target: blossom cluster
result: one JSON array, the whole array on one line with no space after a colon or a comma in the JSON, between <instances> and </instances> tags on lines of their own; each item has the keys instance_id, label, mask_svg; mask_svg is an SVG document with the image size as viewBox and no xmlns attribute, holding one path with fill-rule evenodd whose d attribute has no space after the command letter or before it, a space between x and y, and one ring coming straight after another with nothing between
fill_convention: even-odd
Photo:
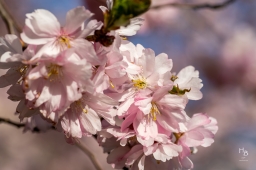
<instances>
[{"instance_id":1,"label":"blossom cluster","mask_svg":"<svg viewBox=\"0 0 256 170\"><path fill-rule=\"evenodd\" d=\"M103 27L103 23L90 19L93 14L83 7L78 7L67 12L65 26L61 26L57 19L51 12L41 9L27 15L25 26L21 35L21 41L27 44L24 51L19 39L16 35L7 35L0 39L0 69L8 69L5 75L0 77L0 87L10 86L8 93L10 100L19 102L16 111L21 121L27 121L26 129L38 128L43 131L53 127L64 133L67 141L72 143L76 139L97 134L97 139L100 144L109 155L107 160L113 167L118 169L126 166L132 169L147 170L159 168L164 169L192 169L193 165L188 156L195 152L197 146L208 147L214 142L213 138L218 128L216 120L202 113L194 114L191 118L186 114L185 107L189 100L198 100L202 98L202 81L199 77L199 72L192 66L185 67L176 75L172 70L173 64L167 55L163 53L156 55L152 49L146 48L139 44L135 45L124 37L136 34L143 22L139 17L131 20L130 25L108 32L108 35L114 37L113 43L107 46L98 41L89 41L87 37L93 35ZM107 7L100 7L104 13L112 9L110 0Z\"/></svg>"}]
</instances>

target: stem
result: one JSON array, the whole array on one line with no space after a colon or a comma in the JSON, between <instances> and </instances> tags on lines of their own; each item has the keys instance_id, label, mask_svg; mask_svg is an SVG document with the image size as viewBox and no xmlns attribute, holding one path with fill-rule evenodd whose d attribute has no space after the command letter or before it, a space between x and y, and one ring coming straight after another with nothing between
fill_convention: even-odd
<instances>
[{"instance_id":1,"label":"stem","mask_svg":"<svg viewBox=\"0 0 256 170\"><path fill-rule=\"evenodd\" d=\"M162 5L154 6L150 8L150 9L154 10L166 7L173 7L187 9L191 9L195 10L206 9L217 10L225 7L231 4L232 3L233 3L237 0L227 0L221 3L211 4L207 3L195 4L191 4L183 3L185 4L177 3L170 3Z\"/></svg>"},{"instance_id":2,"label":"stem","mask_svg":"<svg viewBox=\"0 0 256 170\"><path fill-rule=\"evenodd\" d=\"M0 118L0 124L2 122L8 124L15 126L15 127L20 128L25 126L26 125L22 123L18 123L6 118Z\"/></svg>"},{"instance_id":3,"label":"stem","mask_svg":"<svg viewBox=\"0 0 256 170\"><path fill-rule=\"evenodd\" d=\"M102 170L102 169L99 164L93 153L83 144L82 143L80 140L76 140L78 141L75 141L75 145L85 153L90 159L94 166L97 170Z\"/></svg>"},{"instance_id":4,"label":"stem","mask_svg":"<svg viewBox=\"0 0 256 170\"><path fill-rule=\"evenodd\" d=\"M22 30L9 11L5 3L4 4L4 0L0 0L0 15L5 23L7 27L8 33L11 34L15 34L15 28L20 34L22 31Z\"/></svg>"},{"instance_id":5,"label":"stem","mask_svg":"<svg viewBox=\"0 0 256 170\"><path fill-rule=\"evenodd\" d=\"M99 164L93 153L84 145L82 143L80 140L74 140L75 145L85 153L89 158L93 164L96 169L97 170L102 170L102 169ZM25 125L26 124L22 123L15 122L11 120L6 118L1 118L0 116L0 123L5 123L16 127L19 128L25 127ZM34 132L39 133L40 131L41 130L36 127L30 131ZM51 129L56 130L54 126L53 125ZM94 138L97 138L96 134L95 136L94 134Z\"/></svg>"},{"instance_id":6,"label":"stem","mask_svg":"<svg viewBox=\"0 0 256 170\"><path fill-rule=\"evenodd\" d=\"M21 123L15 122L7 118L1 118L0 116L0 123L5 123L16 127L17 128L21 128L26 126L26 124L25 123ZM31 132L36 133L40 133L40 129L38 127L34 127L35 128L31 129ZM53 125L51 128L52 130L56 130L56 129Z\"/></svg>"}]
</instances>

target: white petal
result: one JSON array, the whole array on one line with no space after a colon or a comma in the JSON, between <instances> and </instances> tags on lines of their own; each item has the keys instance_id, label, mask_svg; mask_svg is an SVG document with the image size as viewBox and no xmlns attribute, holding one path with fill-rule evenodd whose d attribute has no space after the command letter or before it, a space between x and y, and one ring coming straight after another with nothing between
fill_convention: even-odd
<instances>
[{"instance_id":1,"label":"white petal","mask_svg":"<svg viewBox=\"0 0 256 170\"><path fill-rule=\"evenodd\" d=\"M64 27L65 33L71 35L71 34L75 34L82 31L82 24L93 15L89 10L87 10L82 6L69 10L66 16L66 26Z\"/></svg>"}]
</instances>

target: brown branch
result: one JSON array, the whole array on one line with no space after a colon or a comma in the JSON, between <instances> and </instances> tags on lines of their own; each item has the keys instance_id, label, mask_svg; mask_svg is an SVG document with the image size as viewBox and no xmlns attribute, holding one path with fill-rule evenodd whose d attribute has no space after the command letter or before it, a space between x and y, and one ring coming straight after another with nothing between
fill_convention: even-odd
<instances>
[{"instance_id":1,"label":"brown branch","mask_svg":"<svg viewBox=\"0 0 256 170\"><path fill-rule=\"evenodd\" d=\"M177 3L170 3L162 5L155 6L151 7L152 10L156 10L161 8L170 7L186 9L198 10L203 9L218 10L228 6L229 5L235 2L237 0L227 0L221 3L210 4L210 3L193 4L183 3L185 4Z\"/></svg>"},{"instance_id":2,"label":"brown branch","mask_svg":"<svg viewBox=\"0 0 256 170\"><path fill-rule=\"evenodd\" d=\"M75 145L87 155L96 169L98 170L102 170L102 169L94 154L79 140L76 140L75 143ZM1 118L0 116L0 124L3 123L4 123L14 126L18 128L21 128L27 126L23 123L21 123L15 122L11 120L6 118ZM36 127L30 131L34 132L39 133L40 131L41 130ZM56 130L54 126L53 125L51 129ZM97 136L96 135L92 135L95 137L93 138L97 138ZM123 170L124 170L128 169L124 167Z\"/></svg>"},{"instance_id":3,"label":"brown branch","mask_svg":"<svg viewBox=\"0 0 256 170\"><path fill-rule=\"evenodd\" d=\"M77 141L75 141L75 145L88 156L94 166L97 170L102 170L102 169L94 154L85 146L87 145L85 145L79 140Z\"/></svg>"},{"instance_id":4,"label":"brown branch","mask_svg":"<svg viewBox=\"0 0 256 170\"><path fill-rule=\"evenodd\" d=\"M4 0L0 0L0 15L5 23L7 27L8 33L11 34L15 34L15 28L17 32L18 30L18 33L21 33L22 31L21 27L18 24L15 20L14 18L9 11L5 3L4 4Z\"/></svg>"},{"instance_id":5,"label":"brown branch","mask_svg":"<svg viewBox=\"0 0 256 170\"><path fill-rule=\"evenodd\" d=\"M18 128L25 127L25 124L12 121L12 120L5 118L0 118L0 123L4 123L12 125Z\"/></svg>"},{"instance_id":6,"label":"brown branch","mask_svg":"<svg viewBox=\"0 0 256 170\"><path fill-rule=\"evenodd\" d=\"M5 123L16 127L17 128L23 128L27 125L25 123L21 123L15 122L11 120L6 118L1 118L0 116L0 123ZM36 127L35 126L32 130L31 128L31 132L36 133L40 133L40 129ZM51 129L55 130L57 129L53 126L52 125Z\"/></svg>"},{"instance_id":7,"label":"brown branch","mask_svg":"<svg viewBox=\"0 0 256 170\"><path fill-rule=\"evenodd\" d=\"M93 153L83 144L82 143L79 139L78 141L75 141L75 145L85 153L89 158L94 166L97 170L102 170L102 168L101 168L99 163ZM27 126L23 123L21 123L15 122L11 120L6 118L1 118L0 116L0 123L4 123L14 126L18 128L21 128ZM36 127L30 131L34 132L39 133L40 131L41 130ZM52 126L52 129L56 130L54 126Z\"/></svg>"},{"instance_id":8,"label":"brown branch","mask_svg":"<svg viewBox=\"0 0 256 170\"><path fill-rule=\"evenodd\" d=\"M97 0L98 3L102 3L106 4L106 0Z\"/></svg>"}]
</instances>

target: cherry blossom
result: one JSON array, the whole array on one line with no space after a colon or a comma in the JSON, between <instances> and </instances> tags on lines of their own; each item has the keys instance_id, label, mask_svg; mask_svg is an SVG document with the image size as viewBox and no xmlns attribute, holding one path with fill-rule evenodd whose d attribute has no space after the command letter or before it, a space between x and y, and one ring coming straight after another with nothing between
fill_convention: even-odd
<instances>
[{"instance_id":1,"label":"cherry blossom","mask_svg":"<svg viewBox=\"0 0 256 170\"><path fill-rule=\"evenodd\" d=\"M87 36L97 28L99 27L101 23L99 23L94 20L90 21L85 28L84 22L88 20L93 14L89 11L82 7L78 7L68 11L66 18L66 25L62 28L56 17L50 12L46 10L39 9L32 13L26 15L27 17L23 31L23 33L21 33L21 37L24 42L28 44L38 45L39 48L35 56L31 59L32 61L37 60L43 55L46 55L50 57L56 55L62 51L73 47L83 51L85 56L93 54L90 54L92 47L91 43L84 39Z\"/></svg>"},{"instance_id":2,"label":"cherry blossom","mask_svg":"<svg viewBox=\"0 0 256 170\"><path fill-rule=\"evenodd\" d=\"M55 58L48 58L39 62L38 65L31 70L26 77L23 85L25 90L26 99L34 102L34 107L39 107L40 105L40 110L45 117L50 119L56 122L63 114L69 107L71 103L81 98L82 96L82 91L93 89L90 80L92 73L91 65L84 59L80 59L80 57L72 50L65 51L61 53Z\"/></svg>"},{"instance_id":3,"label":"cherry blossom","mask_svg":"<svg viewBox=\"0 0 256 170\"><path fill-rule=\"evenodd\" d=\"M78 100L72 103L70 107L64 114L60 121L62 127L67 137L81 138L83 134L84 135L89 135L96 134L96 132L101 130L101 121L99 116L100 116L106 119L109 123L114 124L115 124L114 117L116 114L116 110L112 108L114 107L112 106L119 104L110 98L102 94L92 95L89 93L84 93L82 97Z\"/></svg>"},{"instance_id":4,"label":"cherry blossom","mask_svg":"<svg viewBox=\"0 0 256 170\"><path fill-rule=\"evenodd\" d=\"M0 87L10 86L7 92L9 99L15 102L19 102L16 109L16 113L25 125L24 131L45 131L49 129L54 129L64 134L68 143L76 143L81 137L97 135L97 141L104 151L108 153L107 162L117 169L128 167L133 170L148 170L161 169L165 170L192 169L194 165L189 158L194 147L209 147L214 141L214 137L218 129L217 120L202 113L195 114L191 117L186 114L186 106L189 100L199 100L203 96L200 90L203 86L202 81L199 77L199 73L194 66L186 66L176 75L173 70L173 63L166 53L155 54L152 49L146 48L139 44L135 45L125 37L135 35L144 21L138 17L124 21L130 25L106 28L106 23L89 20L93 14L83 7L77 7L67 12L65 26L61 26L57 19L51 12L41 9L26 15L25 25L20 39L26 43L22 48L19 38L14 35L7 35L0 39L0 69L10 69L0 77ZM111 11L115 1L107 0L107 7L100 7L104 15Z\"/></svg>"}]
</instances>

